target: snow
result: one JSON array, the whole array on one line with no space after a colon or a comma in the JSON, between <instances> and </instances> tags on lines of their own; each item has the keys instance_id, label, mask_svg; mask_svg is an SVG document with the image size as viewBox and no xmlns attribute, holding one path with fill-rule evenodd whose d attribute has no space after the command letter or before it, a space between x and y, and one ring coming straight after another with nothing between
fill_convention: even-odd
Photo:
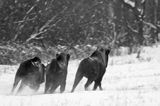
<instances>
[{"instance_id":1,"label":"snow","mask_svg":"<svg viewBox=\"0 0 160 106\"><path fill-rule=\"evenodd\" d=\"M153 47L145 47L143 50L141 59L137 60L135 54L126 56L112 57L109 60L109 65L102 81L102 86L104 89L103 91L97 90L92 92L93 83L90 87L88 92L84 90L84 85L87 79L83 78L82 80L76 88L74 93L70 93L71 88L74 81L75 74L80 60L74 60L70 61L68 70L67 83L65 92L61 94L58 89L54 94L43 94L44 88L44 84L42 84L38 92L34 92L30 89L26 87L22 94L15 95L10 93L14 79L14 76L18 66L13 66L1 65L0 68L0 106L159 106L160 104L159 97L160 99L160 50L160 46L155 46Z\"/></svg>"},{"instance_id":2,"label":"snow","mask_svg":"<svg viewBox=\"0 0 160 106\"><path fill-rule=\"evenodd\" d=\"M135 2L134 2L130 0L124 0L124 1L133 7L135 7Z\"/></svg>"},{"instance_id":3,"label":"snow","mask_svg":"<svg viewBox=\"0 0 160 106\"><path fill-rule=\"evenodd\" d=\"M136 91L131 91L123 90L121 91L105 91L103 92L99 91L93 92L95 91L83 92L68 93L60 94L51 94L43 95L25 96L4 96L0 97L1 102L1 106L52 106L50 105L57 106L98 106L128 106L126 105L131 106L153 106L160 105L159 96L160 93L155 91L151 92L145 92L147 93Z\"/></svg>"}]
</instances>

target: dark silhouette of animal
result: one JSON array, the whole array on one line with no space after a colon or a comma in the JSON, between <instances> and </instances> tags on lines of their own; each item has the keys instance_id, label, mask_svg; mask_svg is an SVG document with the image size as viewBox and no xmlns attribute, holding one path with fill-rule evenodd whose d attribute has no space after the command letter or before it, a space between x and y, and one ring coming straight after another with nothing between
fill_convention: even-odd
<instances>
[{"instance_id":1,"label":"dark silhouette of animal","mask_svg":"<svg viewBox=\"0 0 160 106\"><path fill-rule=\"evenodd\" d=\"M25 86L29 86L32 89L36 91L39 89L41 83L45 82L44 81L45 66L41 63L41 61L38 57L34 57L34 58L27 60L21 63L16 73L13 86L12 90L12 94L20 81L21 81L20 85L17 92L21 92Z\"/></svg>"},{"instance_id":2,"label":"dark silhouette of animal","mask_svg":"<svg viewBox=\"0 0 160 106\"><path fill-rule=\"evenodd\" d=\"M61 54L56 54L56 58L54 59L52 59L51 63L50 63L46 72L46 78L45 89L44 93L53 93L59 85L60 87L60 91L61 93L64 92L66 84L67 71L69 59L70 59L70 55L65 53L59 53Z\"/></svg>"},{"instance_id":3,"label":"dark silhouette of animal","mask_svg":"<svg viewBox=\"0 0 160 106\"><path fill-rule=\"evenodd\" d=\"M110 52L110 49L108 49L100 47L101 48L99 48L92 53L91 56L88 57L82 60L79 65L78 70L77 70L74 82L71 92L75 92L74 91L76 87L83 77L89 78L88 79L84 87L86 91L88 87L94 80L95 83L93 89L94 90L96 90L98 86L99 87L101 91L102 89L101 82L104 74L106 70L106 68L108 64L108 56Z\"/></svg>"}]
</instances>

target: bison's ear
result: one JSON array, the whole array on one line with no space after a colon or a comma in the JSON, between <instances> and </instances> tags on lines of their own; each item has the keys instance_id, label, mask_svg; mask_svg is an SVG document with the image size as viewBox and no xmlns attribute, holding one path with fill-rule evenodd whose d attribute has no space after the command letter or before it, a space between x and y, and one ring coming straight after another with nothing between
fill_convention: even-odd
<instances>
[{"instance_id":1,"label":"bison's ear","mask_svg":"<svg viewBox=\"0 0 160 106\"><path fill-rule=\"evenodd\" d=\"M56 54L56 60L59 61L63 60L63 58L61 54Z\"/></svg>"},{"instance_id":2,"label":"bison's ear","mask_svg":"<svg viewBox=\"0 0 160 106\"><path fill-rule=\"evenodd\" d=\"M56 59L59 58L60 54L57 53L56 55Z\"/></svg>"},{"instance_id":3,"label":"bison's ear","mask_svg":"<svg viewBox=\"0 0 160 106\"><path fill-rule=\"evenodd\" d=\"M106 51L106 55L108 55L110 53L110 49L107 49Z\"/></svg>"},{"instance_id":4,"label":"bison's ear","mask_svg":"<svg viewBox=\"0 0 160 106\"><path fill-rule=\"evenodd\" d=\"M67 54L67 59L69 62L70 56L70 54Z\"/></svg>"},{"instance_id":5,"label":"bison's ear","mask_svg":"<svg viewBox=\"0 0 160 106\"><path fill-rule=\"evenodd\" d=\"M35 57L30 60L33 62L40 62L41 64L41 61L39 57Z\"/></svg>"},{"instance_id":6,"label":"bison's ear","mask_svg":"<svg viewBox=\"0 0 160 106\"><path fill-rule=\"evenodd\" d=\"M56 54L56 59L58 60L60 58L60 54Z\"/></svg>"},{"instance_id":7,"label":"bison's ear","mask_svg":"<svg viewBox=\"0 0 160 106\"><path fill-rule=\"evenodd\" d=\"M89 56L92 57L97 57L99 55L99 51L95 50L97 51L95 51Z\"/></svg>"}]
</instances>

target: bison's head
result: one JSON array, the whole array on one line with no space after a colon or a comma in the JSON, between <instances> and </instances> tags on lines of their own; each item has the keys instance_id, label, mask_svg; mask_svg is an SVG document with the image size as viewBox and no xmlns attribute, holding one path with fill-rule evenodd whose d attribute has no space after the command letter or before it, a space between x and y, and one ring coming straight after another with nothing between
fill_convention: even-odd
<instances>
[{"instance_id":1,"label":"bison's head","mask_svg":"<svg viewBox=\"0 0 160 106\"><path fill-rule=\"evenodd\" d=\"M95 57L102 61L105 67L107 67L108 63L108 56L110 52L110 49L108 48L103 47L99 47L92 53L91 57Z\"/></svg>"},{"instance_id":2,"label":"bison's head","mask_svg":"<svg viewBox=\"0 0 160 106\"><path fill-rule=\"evenodd\" d=\"M102 48L102 46L99 50L102 56L105 67L107 67L108 63L108 56L110 52L110 49L106 48Z\"/></svg>"},{"instance_id":3,"label":"bison's head","mask_svg":"<svg viewBox=\"0 0 160 106\"><path fill-rule=\"evenodd\" d=\"M41 65L41 61L39 57L35 57L31 59L32 64L36 67L39 67Z\"/></svg>"},{"instance_id":4,"label":"bison's head","mask_svg":"<svg viewBox=\"0 0 160 106\"><path fill-rule=\"evenodd\" d=\"M34 66L35 67L38 69L38 73L40 74L37 74L37 79L39 76L39 81L40 83L44 82L44 80L45 74L44 76L46 69L45 65L41 63L41 61L39 57L35 57L31 59L32 63Z\"/></svg>"},{"instance_id":5,"label":"bison's head","mask_svg":"<svg viewBox=\"0 0 160 106\"><path fill-rule=\"evenodd\" d=\"M60 67L63 69L66 69L68 66L69 58L70 60L70 55L65 53L59 53L61 54L56 54L56 58Z\"/></svg>"}]
</instances>

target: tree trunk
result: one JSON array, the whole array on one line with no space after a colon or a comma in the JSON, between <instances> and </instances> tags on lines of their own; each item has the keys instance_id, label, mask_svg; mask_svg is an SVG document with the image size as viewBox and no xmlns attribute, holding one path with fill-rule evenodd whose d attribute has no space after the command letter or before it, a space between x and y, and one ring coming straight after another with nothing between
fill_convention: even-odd
<instances>
[{"instance_id":1,"label":"tree trunk","mask_svg":"<svg viewBox=\"0 0 160 106\"><path fill-rule=\"evenodd\" d=\"M154 0L154 5L155 3L154 10L154 25L157 25L157 20L158 12L157 14L158 8L158 0ZM155 32L153 36L154 41L156 42L160 39L158 39L158 35L159 31L158 30L160 29L157 28L156 30L154 29Z\"/></svg>"},{"instance_id":2,"label":"tree trunk","mask_svg":"<svg viewBox=\"0 0 160 106\"><path fill-rule=\"evenodd\" d=\"M145 44L142 42L144 42L143 31L143 22L141 18L138 23L138 28L139 26L138 31L138 39L137 39L139 44L141 45Z\"/></svg>"}]
</instances>

